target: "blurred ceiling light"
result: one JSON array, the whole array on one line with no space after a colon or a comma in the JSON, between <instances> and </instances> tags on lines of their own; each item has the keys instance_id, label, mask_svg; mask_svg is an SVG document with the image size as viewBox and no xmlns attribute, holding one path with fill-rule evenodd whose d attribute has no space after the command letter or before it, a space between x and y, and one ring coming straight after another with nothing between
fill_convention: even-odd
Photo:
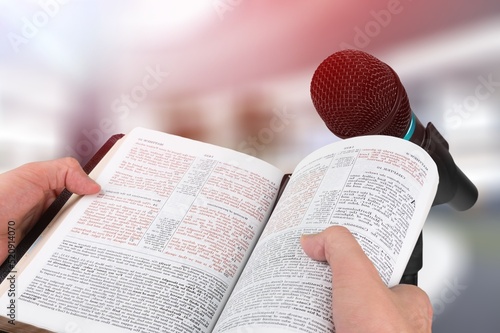
<instances>
[{"instance_id":1,"label":"blurred ceiling light","mask_svg":"<svg viewBox=\"0 0 500 333\"><path fill-rule=\"evenodd\" d=\"M472 63L477 63L483 61L489 61L496 62L500 53L500 40L499 36L500 26L500 21L498 16L493 19L486 20L444 33L436 34L428 38L422 39L419 43L412 42L408 45L400 45L383 59L390 64L400 76L412 76L427 75L431 72L440 72L452 69L465 63L472 59Z\"/></svg>"},{"instance_id":2,"label":"blurred ceiling light","mask_svg":"<svg viewBox=\"0 0 500 333\"><path fill-rule=\"evenodd\" d=\"M60 144L60 138L55 134L49 132L41 134L33 133L33 130L22 130L22 127L15 127L17 128L2 126L0 133L0 142L2 145L15 143L29 146L40 147L54 147Z\"/></svg>"},{"instance_id":3,"label":"blurred ceiling light","mask_svg":"<svg viewBox=\"0 0 500 333\"><path fill-rule=\"evenodd\" d=\"M451 121L443 123L443 127L444 131L448 131L452 134L457 131L459 127L461 131L464 130L480 130L487 133L496 132L495 128L499 125L495 122L498 116L493 112L487 112L491 109L487 106L480 110L479 109L469 113L463 113L465 116L457 113L449 117L455 117Z\"/></svg>"},{"instance_id":4,"label":"blurred ceiling light","mask_svg":"<svg viewBox=\"0 0 500 333\"><path fill-rule=\"evenodd\" d=\"M123 10L120 21L121 28L125 30L135 30L130 33L140 38L149 37L160 37L163 39L176 40L196 30L205 23L207 19L216 15L216 13L212 6L212 2L204 0L176 1L163 1L157 0L155 1L130 3L129 7Z\"/></svg>"},{"instance_id":5,"label":"blurred ceiling light","mask_svg":"<svg viewBox=\"0 0 500 333\"><path fill-rule=\"evenodd\" d=\"M460 95L453 91L447 94L445 93L441 98L443 115L441 126L446 133L446 131L455 132L458 128L465 129L469 129L494 130L498 125L496 121L497 115L495 106L496 100L493 96L488 99L480 100L471 94L467 95L467 91ZM457 89L451 81L448 85ZM472 107L469 105L471 100L473 102ZM474 91L471 87L468 91Z\"/></svg>"}]
</instances>

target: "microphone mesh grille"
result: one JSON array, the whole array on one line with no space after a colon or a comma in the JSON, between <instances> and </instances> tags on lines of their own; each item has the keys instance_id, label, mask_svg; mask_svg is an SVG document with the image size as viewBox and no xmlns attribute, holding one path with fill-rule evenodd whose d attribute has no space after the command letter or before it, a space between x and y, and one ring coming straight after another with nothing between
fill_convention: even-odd
<instances>
[{"instance_id":1,"label":"microphone mesh grille","mask_svg":"<svg viewBox=\"0 0 500 333\"><path fill-rule=\"evenodd\" d=\"M406 93L394 71L386 64L365 52L353 50L344 50L333 54L324 60L315 71L311 83L311 95L313 103L317 111L329 129L338 137L345 138L362 135L377 134L404 137L409 125L411 117L411 111Z\"/></svg>"}]
</instances>

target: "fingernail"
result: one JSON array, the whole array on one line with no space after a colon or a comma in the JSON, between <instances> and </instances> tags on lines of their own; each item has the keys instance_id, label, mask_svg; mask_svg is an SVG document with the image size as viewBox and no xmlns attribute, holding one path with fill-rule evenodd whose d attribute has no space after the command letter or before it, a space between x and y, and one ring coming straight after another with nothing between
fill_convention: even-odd
<instances>
[{"instance_id":1,"label":"fingernail","mask_svg":"<svg viewBox=\"0 0 500 333\"><path fill-rule=\"evenodd\" d=\"M310 238L315 236L319 233L305 233L303 234L302 234L300 238L303 239Z\"/></svg>"},{"instance_id":2,"label":"fingernail","mask_svg":"<svg viewBox=\"0 0 500 333\"><path fill-rule=\"evenodd\" d=\"M92 181L92 182L97 184L97 182L92 178L88 175L87 174L88 179Z\"/></svg>"}]
</instances>

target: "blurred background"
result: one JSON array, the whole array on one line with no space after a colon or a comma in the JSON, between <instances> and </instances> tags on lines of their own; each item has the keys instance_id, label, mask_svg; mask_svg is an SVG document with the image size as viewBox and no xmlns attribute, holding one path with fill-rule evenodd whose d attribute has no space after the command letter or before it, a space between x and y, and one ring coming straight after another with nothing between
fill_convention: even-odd
<instances>
[{"instance_id":1,"label":"blurred background","mask_svg":"<svg viewBox=\"0 0 500 333\"><path fill-rule=\"evenodd\" d=\"M356 48L370 53L387 63L398 73L407 91L413 110L424 124L431 121L448 141L456 163L479 188L479 201L467 212L456 212L445 206L433 207L424 230L424 267L420 275L420 286L429 293L435 310L434 332L500 332L500 226L499 219L500 193L500 113L500 2L492 0L424 1L400 0L377 1L193 0L188 1L46 0L34 1L0 0L0 173L30 161L50 159L70 155L85 163L107 138L114 133L125 133L135 126L149 127L243 151L262 158L290 173L300 159L316 148L339 139L329 132L315 111L310 98L309 86L314 70L330 54L345 48Z\"/></svg>"}]
</instances>

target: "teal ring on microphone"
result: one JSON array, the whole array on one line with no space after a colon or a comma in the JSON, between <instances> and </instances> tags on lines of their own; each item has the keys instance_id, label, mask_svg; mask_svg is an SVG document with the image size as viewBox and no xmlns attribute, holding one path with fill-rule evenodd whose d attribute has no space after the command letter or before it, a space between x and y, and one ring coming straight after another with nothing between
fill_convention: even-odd
<instances>
[{"instance_id":1,"label":"teal ring on microphone","mask_svg":"<svg viewBox=\"0 0 500 333\"><path fill-rule=\"evenodd\" d=\"M414 114L412 112L411 116L411 120L409 128L406 134L403 139L406 140L410 140L415 130L416 125L415 122L414 118L415 118Z\"/></svg>"}]
</instances>

